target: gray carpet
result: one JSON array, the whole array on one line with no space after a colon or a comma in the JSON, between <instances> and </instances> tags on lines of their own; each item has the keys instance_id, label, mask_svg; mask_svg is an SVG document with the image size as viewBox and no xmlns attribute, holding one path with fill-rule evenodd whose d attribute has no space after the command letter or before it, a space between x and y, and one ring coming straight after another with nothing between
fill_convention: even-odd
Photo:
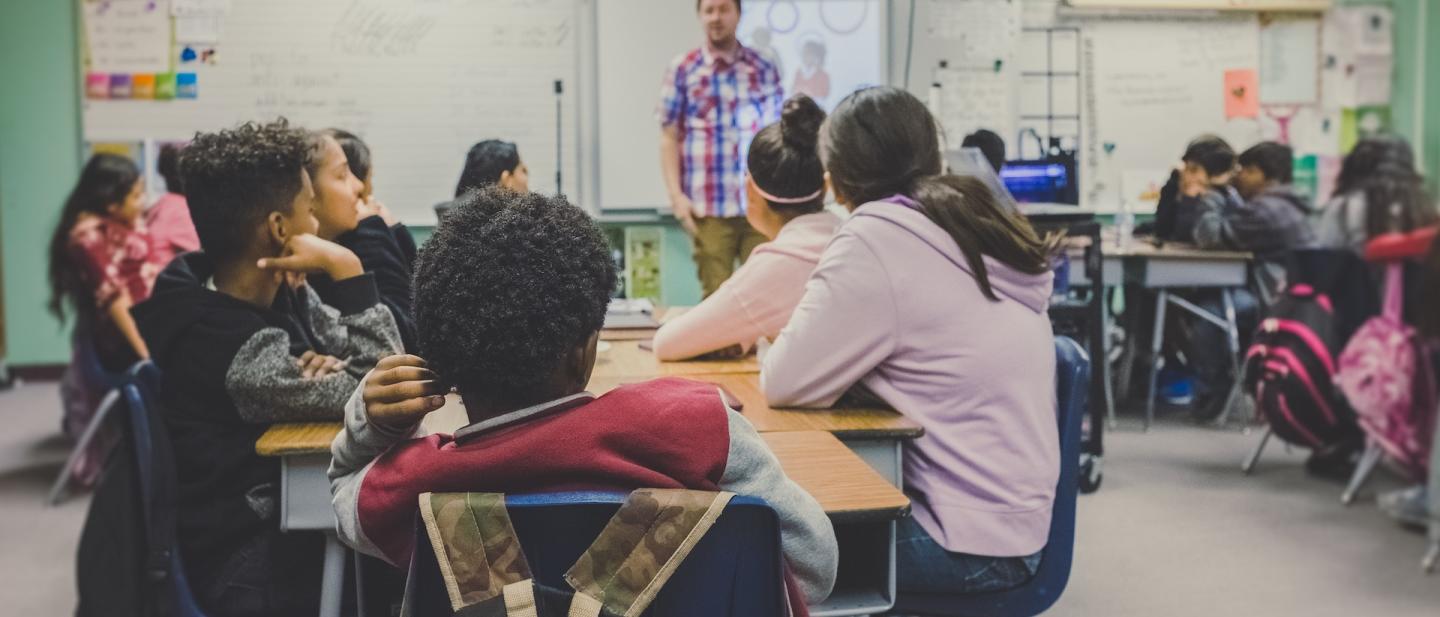
<instances>
[{"instance_id":1,"label":"gray carpet","mask_svg":"<svg viewBox=\"0 0 1440 617\"><path fill-rule=\"evenodd\" d=\"M1206 615L1344 617L1440 615L1440 575L1426 579L1417 569L1424 538L1391 524L1368 500L1346 509L1338 503L1340 485L1308 478L1300 467L1304 455L1273 444L1254 477L1242 477L1237 466L1257 437L1169 422L1144 435L1130 425L1108 435L1104 484L1099 493L1081 497L1075 567L1068 590L1051 615L1178 617ZM42 506L43 497L68 449L58 437L58 399L54 385L40 383L0 394L0 417L7 427L0 439L0 614L56 616L74 611L73 552L87 504L82 497L55 509ZM1381 478L1376 487L1396 486L1392 479Z\"/></svg>"}]
</instances>

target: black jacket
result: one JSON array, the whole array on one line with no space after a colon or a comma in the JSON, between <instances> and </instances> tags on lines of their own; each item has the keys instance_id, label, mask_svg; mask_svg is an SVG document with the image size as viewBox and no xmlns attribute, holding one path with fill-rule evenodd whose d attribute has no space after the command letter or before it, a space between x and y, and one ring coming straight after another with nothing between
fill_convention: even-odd
<instances>
[{"instance_id":1,"label":"black jacket","mask_svg":"<svg viewBox=\"0 0 1440 617\"><path fill-rule=\"evenodd\" d=\"M389 228L380 216L372 216L361 220L355 229L341 235L336 242L352 251L360 260L365 271L374 275L381 302L391 311L400 333L404 349L412 353L417 351L415 327L412 308L413 304L412 273L417 250L409 230L402 223ZM325 303L333 303L335 283L325 275L311 275L307 277L310 285Z\"/></svg>"},{"instance_id":2,"label":"black jacket","mask_svg":"<svg viewBox=\"0 0 1440 617\"><path fill-rule=\"evenodd\" d=\"M273 525L278 499L279 460L257 456L254 447L257 439L273 422L339 420L344 403L379 357L398 351L398 334L387 310L379 304L373 277L368 274L336 283L334 307L323 305L308 286L293 290L283 285L272 308L263 309L209 288L215 266L202 251L179 256L162 272L149 299L132 309L138 327L165 382L160 398L174 448L179 490L178 535L182 553L198 584L202 584L233 551L267 525ZM308 349L349 361L347 370L320 378L302 379L296 358Z\"/></svg>"}]
</instances>

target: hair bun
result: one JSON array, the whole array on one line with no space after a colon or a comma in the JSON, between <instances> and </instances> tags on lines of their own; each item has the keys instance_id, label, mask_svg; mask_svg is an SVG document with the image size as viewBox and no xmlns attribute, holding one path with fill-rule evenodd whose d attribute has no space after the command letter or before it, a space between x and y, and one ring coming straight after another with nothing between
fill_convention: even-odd
<instances>
[{"instance_id":1,"label":"hair bun","mask_svg":"<svg viewBox=\"0 0 1440 617\"><path fill-rule=\"evenodd\" d=\"M817 145L820 128L827 115L813 99L805 95L797 95L786 100L783 105L780 123L783 142L788 147L801 150L813 150Z\"/></svg>"}]
</instances>

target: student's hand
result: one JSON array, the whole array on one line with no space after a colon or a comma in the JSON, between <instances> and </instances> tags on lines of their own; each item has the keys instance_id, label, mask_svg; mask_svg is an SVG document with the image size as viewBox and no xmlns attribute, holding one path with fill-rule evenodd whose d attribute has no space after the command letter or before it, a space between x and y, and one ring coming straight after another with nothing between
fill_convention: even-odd
<instances>
[{"instance_id":1,"label":"student's hand","mask_svg":"<svg viewBox=\"0 0 1440 617\"><path fill-rule=\"evenodd\" d=\"M693 201L682 193L677 193L670 196L672 210L675 217L684 231L689 235L693 237L697 235L698 231L697 225L694 219L693 208Z\"/></svg>"},{"instance_id":2,"label":"student's hand","mask_svg":"<svg viewBox=\"0 0 1440 617\"><path fill-rule=\"evenodd\" d=\"M1197 197L1205 192L1209 185L1209 179L1201 174L1191 173L1187 171L1182 173L1181 177L1180 188L1181 195L1188 198L1192 198Z\"/></svg>"},{"instance_id":3,"label":"student's hand","mask_svg":"<svg viewBox=\"0 0 1440 617\"><path fill-rule=\"evenodd\" d=\"M278 273L311 273L322 272L327 274L336 281L352 278L363 273L363 268L358 258L349 250L339 245L310 234L291 236L283 249L281 257L260 259L257 263L258 268Z\"/></svg>"},{"instance_id":4,"label":"student's hand","mask_svg":"<svg viewBox=\"0 0 1440 617\"><path fill-rule=\"evenodd\" d=\"M380 360L365 381L362 394L368 421L394 431L405 430L419 422L426 415L445 406L445 391L438 383L436 375L426 367L425 360L413 355L393 355Z\"/></svg>"},{"instance_id":5,"label":"student's hand","mask_svg":"<svg viewBox=\"0 0 1440 617\"><path fill-rule=\"evenodd\" d=\"M387 227L392 227L400 221L390 212L386 206L372 195L362 198L357 205L357 209L359 213L358 220L363 220L371 216L380 216L385 223Z\"/></svg>"},{"instance_id":6,"label":"student's hand","mask_svg":"<svg viewBox=\"0 0 1440 617\"><path fill-rule=\"evenodd\" d=\"M302 378L309 379L316 379L340 372L345 368L346 362L335 357L317 353L313 351L307 351L296 361L302 372Z\"/></svg>"}]
</instances>

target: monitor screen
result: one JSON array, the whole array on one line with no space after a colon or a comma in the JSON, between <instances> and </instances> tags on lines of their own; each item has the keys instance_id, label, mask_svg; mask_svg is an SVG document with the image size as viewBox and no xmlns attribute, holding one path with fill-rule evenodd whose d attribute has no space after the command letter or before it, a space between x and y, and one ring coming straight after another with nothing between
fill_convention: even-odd
<instances>
[{"instance_id":1,"label":"monitor screen","mask_svg":"<svg viewBox=\"0 0 1440 617\"><path fill-rule=\"evenodd\" d=\"M1000 177L1007 188L1019 203L1073 203L1069 197L1073 192L1073 181L1069 170L1063 162L1055 161L1009 161L1000 173Z\"/></svg>"}]
</instances>

